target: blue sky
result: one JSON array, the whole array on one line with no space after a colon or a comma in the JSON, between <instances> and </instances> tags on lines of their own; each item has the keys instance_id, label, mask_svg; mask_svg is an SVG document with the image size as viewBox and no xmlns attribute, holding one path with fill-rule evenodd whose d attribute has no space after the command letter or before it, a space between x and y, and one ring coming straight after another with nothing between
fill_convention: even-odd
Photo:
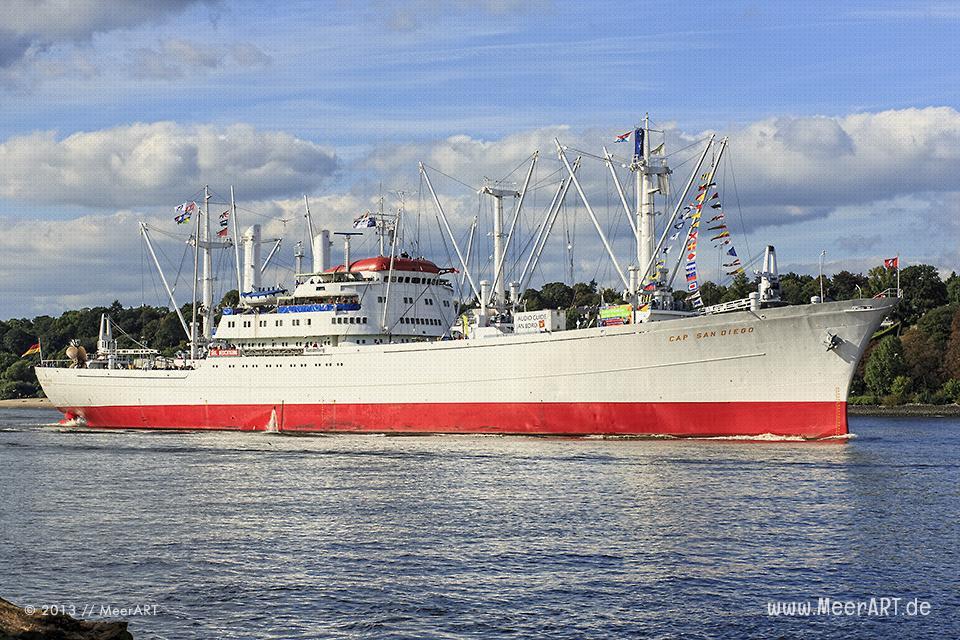
<instances>
[{"instance_id":1,"label":"blue sky","mask_svg":"<svg viewBox=\"0 0 960 640\"><path fill-rule=\"evenodd\" d=\"M384 188L418 192L417 158L476 185L485 176L502 176L540 147L542 177L557 167L552 134L594 153L649 112L671 141L693 142L711 131L731 136L730 156L738 186L747 244L776 243L785 267L815 273L819 251L826 248L828 268L862 270L899 251L905 262L932 262L947 273L960 263L956 178L960 173L960 71L957 66L960 10L948 3L669 3L638 12L636 3L489 2L278 3L172 0L127 3L120 14L87 0L13 1L0 33L0 219L9 230L0 246L0 276L17 283L17 294L0 302L0 317L59 311L72 305L142 301L140 282L128 274L141 264L135 219L166 220L168 209L208 182L224 193L232 181L253 210L290 220L303 192L317 199L327 226L344 226ZM444 186L453 215L463 224L476 212L475 196ZM590 266L598 249L583 217L578 261ZM602 171L593 171L591 197L597 207L610 201ZM33 255L66 236L76 248L73 254ZM562 278L563 255L545 263L541 279Z\"/></svg>"}]
</instances>

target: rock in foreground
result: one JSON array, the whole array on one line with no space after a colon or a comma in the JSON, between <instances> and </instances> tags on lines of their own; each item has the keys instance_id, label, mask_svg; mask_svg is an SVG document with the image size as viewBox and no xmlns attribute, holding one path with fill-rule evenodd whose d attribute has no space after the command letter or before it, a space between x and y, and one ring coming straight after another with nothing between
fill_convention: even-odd
<instances>
[{"instance_id":1,"label":"rock in foreground","mask_svg":"<svg viewBox=\"0 0 960 640\"><path fill-rule=\"evenodd\" d=\"M94 621L78 620L66 614L46 615L39 613L28 613L23 609L5 600L0 597L0 640L133 640L132 636L127 630L127 622L117 621Z\"/></svg>"}]
</instances>

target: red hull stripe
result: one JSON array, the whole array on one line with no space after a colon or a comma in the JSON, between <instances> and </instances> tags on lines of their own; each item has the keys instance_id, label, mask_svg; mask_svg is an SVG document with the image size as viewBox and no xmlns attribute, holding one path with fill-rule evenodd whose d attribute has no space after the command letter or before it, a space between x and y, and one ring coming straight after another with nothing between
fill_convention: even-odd
<instances>
[{"instance_id":1,"label":"red hull stripe","mask_svg":"<svg viewBox=\"0 0 960 640\"><path fill-rule=\"evenodd\" d=\"M767 434L821 438L847 434L846 404L842 402L741 402L737 403L454 403L283 405L196 405L67 407L60 408L69 417L82 417L90 427L259 430L275 427L278 431L307 432L499 433L506 434L727 436L751 436Z\"/></svg>"}]
</instances>

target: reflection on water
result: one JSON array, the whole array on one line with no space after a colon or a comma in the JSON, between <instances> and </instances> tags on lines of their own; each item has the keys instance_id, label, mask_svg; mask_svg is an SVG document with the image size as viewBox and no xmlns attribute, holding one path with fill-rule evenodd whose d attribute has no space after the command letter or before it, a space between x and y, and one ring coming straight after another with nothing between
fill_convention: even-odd
<instances>
[{"instance_id":1,"label":"reflection on water","mask_svg":"<svg viewBox=\"0 0 960 640\"><path fill-rule=\"evenodd\" d=\"M157 615L131 618L131 629L138 638L489 637L837 637L960 637L957 610L960 421L853 419L857 439L845 444L477 437L285 436L276 434L96 432L35 425L56 422L51 412L0 411L1 577L5 597L23 604L157 605ZM821 596L857 600L881 595L931 600L932 614L924 618L768 617L767 601L814 599Z\"/></svg>"}]
</instances>

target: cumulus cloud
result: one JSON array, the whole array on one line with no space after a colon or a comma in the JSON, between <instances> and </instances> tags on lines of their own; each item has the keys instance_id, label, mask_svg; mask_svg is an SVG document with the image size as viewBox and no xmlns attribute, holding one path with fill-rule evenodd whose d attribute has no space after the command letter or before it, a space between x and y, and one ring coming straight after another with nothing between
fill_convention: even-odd
<instances>
[{"instance_id":1,"label":"cumulus cloud","mask_svg":"<svg viewBox=\"0 0 960 640\"><path fill-rule=\"evenodd\" d=\"M718 181L728 213L733 213L739 194L746 230L755 249L770 239L781 249L782 268L815 273L820 249L829 249L828 271L844 268L860 271L876 265L880 258L899 252L906 263L926 262L948 269L955 268L958 207L954 184L960 165L960 113L948 107L855 114L841 117L784 117L767 119L730 131L730 164L736 173L736 190L727 166ZM40 202L122 206L170 205L206 181L213 185L237 184L239 198L260 217L244 213L243 224L262 222L266 237L287 237L281 258L288 263L291 243L304 237L302 192L311 193L337 166L333 151L282 133L259 132L244 125L222 128L153 123L78 134L61 139L47 132L12 139L0 145L0 196ZM581 149L595 153L619 131L576 131L560 125L489 139L461 134L422 143L382 145L346 168L361 179L310 199L316 226L345 231L356 214L377 208L378 182L385 184L388 210L396 206L393 189L407 189L407 240L414 241L418 217L422 227L421 252L443 263L457 263L447 239L441 238L428 192L418 197L417 160L435 168L430 174L463 249L473 216L481 219L471 264L481 267L489 262L490 203L472 189L512 172L505 184L520 185L530 153L539 148L542 157L511 254L512 265L538 223L561 175L552 138L567 144L571 158ZM141 268L132 213L57 223L39 222L11 224L0 246L5 255L68 247L36 268L16 259L3 262L0 274L7 282L30 283L8 308L57 280L58 289L36 304L72 306L72 296L88 292L92 305L118 298L138 302ZM578 197L571 192L532 285L564 278L572 258L578 278L616 286L617 280ZM603 226L623 264L629 263L632 249L624 217L603 164L588 159L579 175ZM665 126L669 150L679 150L710 133ZM677 190L691 168L696 145L672 157ZM369 233L354 244L357 256L373 251L375 238ZM607 145L622 156L631 152L627 145ZM737 248L744 254L738 218L735 227ZM918 235L917 229L936 229L931 238ZM467 183L470 188L444 176L441 172ZM568 237L575 249L567 254ZM625 184L630 176L620 168Z\"/></svg>"},{"instance_id":2,"label":"cumulus cloud","mask_svg":"<svg viewBox=\"0 0 960 640\"><path fill-rule=\"evenodd\" d=\"M128 0L121 5L97 0L8 0L4 6L4 22L0 34L0 67L6 67L20 60L32 49L44 49L57 42L67 41L74 42L87 40L94 34L158 21L177 13L194 4L215 4L214 0Z\"/></svg>"},{"instance_id":3,"label":"cumulus cloud","mask_svg":"<svg viewBox=\"0 0 960 640\"><path fill-rule=\"evenodd\" d=\"M960 113L948 107L855 114L836 118L814 117L773 118L754 123L731 134L741 192L747 203L753 206L773 205L799 208L833 207L853 203L867 203L903 194L951 189L960 168Z\"/></svg>"},{"instance_id":4,"label":"cumulus cloud","mask_svg":"<svg viewBox=\"0 0 960 640\"><path fill-rule=\"evenodd\" d=\"M0 275L9 293L0 300L0 318L31 316L39 314L55 315L68 309L109 304L116 299L127 305L142 304L168 306L169 301L140 236L138 222L142 220L158 231L150 234L161 264L179 305L190 301L192 293L192 250L186 243L192 228L176 226L169 215L154 215L141 211L121 210L107 214L85 216L70 220L0 219L4 232L0 237L0 255L21 257L0 261ZM288 221L286 230L279 220L254 215L245 209L263 205L240 202L242 226L263 223L265 238L284 237L283 248L264 276L266 282L290 282L289 268L292 263L292 245L300 235L296 220ZM226 291L236 288L233 263L233 250L228 248L213 262L218 271L214 295L219 299Z\"/></svg>"},{"instance_id":5,"label":"cumulus cloud","mask_svg":"<svg viewBox=\"0 0 960 640\"><path fill-rule=\"evenodd\" d=\"M1 220L5 231L0 236L0 252L5 256L17 256L21 259L0 260L0 275L10 292L0 304L0 317L25 316L43 313L56 314L65 309L108 304L118 298L129 303L139 302L141 278L150 276L142 271L136 226L137 215L128 211L106 216L89 216L67 221ZM156 296L152 296L151 303L157 303Z\"/></svg>"},{"instance_id":6,"label":"cumulus cloud","mask_svg":"<svg viewBox=\"0 0 960 640\"><path fill-rule=\"evenodd\" d=\"M67 204L95 207L128 206L167 204L205 184L234 184L251 198L291 195L313 190L336 171L337 160L333 150L283 132L259 131L248 125L238 124L222 128L210 126L183 126L169 121L117 127L98 131L77 133L59 139L54 132L40 132L11 138L0 145L0 196L32 202Z\"/></svg>"},{"instance_id":7,"label":"cumulus cloud","mask_svg":"<svg viewBox=\"0 0 960 640\"><path fill-rule=\"evenodd\" d=\"M871 203L907 194L953 190L960 167L960 112L948 106L855 114L839 117L780 117L761 120L738 129L717 134L730 136L726 161L720 171L720 182L728 206L738 199L751 226L781 225L825 216L839 206ZM572 131L565 127L550 127L487 140L461 135L423 144L399 145L386 151L380 150L366 161L366 166L386 175L408 173L418 159L474 185L481 185L484 176L499 177L522 161L535 149L540 149L544 163L557 168L553 137L559 137L564 144L598 154L602 145L613 139L612 132ZM605 171L596 171L595 161L585 163L583 180L593 198L606 199ZM711 132L688 132L668 124L665 133L669 152L703 138ZM689 163L675 172L674 183L679 187L689 171ZM691 156L691 150L672 160L674 167ZM606 144L612 152L621 152L622 145Z\"/></svg>"}]
</instances>

